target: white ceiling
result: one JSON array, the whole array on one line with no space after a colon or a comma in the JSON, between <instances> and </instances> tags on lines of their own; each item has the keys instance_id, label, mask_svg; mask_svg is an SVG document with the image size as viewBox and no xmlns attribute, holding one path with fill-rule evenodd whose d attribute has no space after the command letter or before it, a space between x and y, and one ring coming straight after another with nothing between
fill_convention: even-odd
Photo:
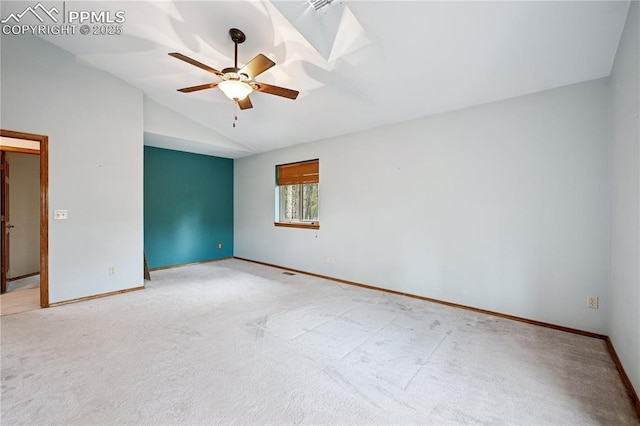
<instances>
[{"instance_id":1,"label":"white ceiling","mask_svg":"<svg viewBox=\"0 0 640 426\"><path fill-rule=\"evenodd\" d=\"M162 138L164 147L236 157L317 140L423 116L445 112L602 77L609 75L630 2L626 1L531 1L473 2L393 1L335 1L318 13L304 1L237 1L178 1L88 2L84 8L126 11L123 36L50 36L45 39L75 54L79 60L101 68L142 89L148 99L206 127L212 136L193 141L188 138ZM257 80L301 91L296 101L260 93L251 94L254 109L241 111L217 89L184 94L175 89L219 80L215 76L167 55L177 51L220 70L233 64L233 44L227 32L232 26L244 31L248 40L239 46L240 67L261 52L276 62L276 66L259 76ZM238 116L237 128L232 126L234 113Z\"/></svg>"}]
</instances>

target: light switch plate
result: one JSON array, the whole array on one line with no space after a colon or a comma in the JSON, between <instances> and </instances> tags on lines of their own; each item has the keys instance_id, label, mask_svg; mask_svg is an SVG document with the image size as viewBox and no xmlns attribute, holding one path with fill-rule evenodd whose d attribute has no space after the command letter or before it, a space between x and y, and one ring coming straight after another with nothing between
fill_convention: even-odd
<instances>
[{"instance_id":1,"label":"light switch plate","mask_svg":"<svg viewBox=\"0 0 640 426\"><path fill-rule=\"evenodd\" d=\"M68 219L68 211L66 210L54 210L54 220L64 220Z\"/></svg>"}]
</instances>

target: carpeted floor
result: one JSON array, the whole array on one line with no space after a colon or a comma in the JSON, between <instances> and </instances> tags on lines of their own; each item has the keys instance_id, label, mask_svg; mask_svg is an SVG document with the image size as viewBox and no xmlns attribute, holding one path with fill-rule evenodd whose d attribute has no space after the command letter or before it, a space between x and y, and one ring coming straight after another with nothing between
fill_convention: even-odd
<instances>
[{"instance_id":1,"label":"carpeted floor","mask_svg":"<svg viewBox=\"0 0 640 426\"><path fill-rule=\"evenodd\" d=\"M571 424L635 425L640 424L604 344L599 340L302 275L286 276L279 270L233 259L218 262L154 272L145 290L90 301L8 316L1 319L2 339L2 425L23 424L279 424Z\"/></svg>"}]
</instances>

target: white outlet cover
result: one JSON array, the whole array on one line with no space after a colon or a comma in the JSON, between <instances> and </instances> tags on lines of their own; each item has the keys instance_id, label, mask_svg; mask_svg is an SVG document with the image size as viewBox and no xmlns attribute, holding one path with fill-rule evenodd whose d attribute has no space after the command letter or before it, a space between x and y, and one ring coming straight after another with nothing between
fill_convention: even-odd
<instances>
[{"instance_id":1,"label":"white outlet cover","mask_svg":"<svg viewBox=\"0 0 640 426\"><path fill-rule=\"evenodd\" d=\"M54 220L64 220L68 219L68 211L66 210L54 210Z\"/></svg>"}]
</instances>

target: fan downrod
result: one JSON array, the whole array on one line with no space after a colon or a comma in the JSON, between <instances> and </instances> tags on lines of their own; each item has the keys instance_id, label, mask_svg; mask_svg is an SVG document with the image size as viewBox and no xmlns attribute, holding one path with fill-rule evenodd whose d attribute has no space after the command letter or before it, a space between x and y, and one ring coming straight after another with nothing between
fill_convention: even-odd
<instances>
[{"instance_id":1,"label":"fan downrod","mask_svg":"<svg viewBox=\"0 0 640 426\"><path fill-rule=\"evenodd\" d=\"M238 66L238 44L243 43L246 39L245 34L241 30L234 28L229 29L229 34L234 44L234 67L237 72ZM224 69L223 72L227 72Z\"/></svg>"}]
</instances>

